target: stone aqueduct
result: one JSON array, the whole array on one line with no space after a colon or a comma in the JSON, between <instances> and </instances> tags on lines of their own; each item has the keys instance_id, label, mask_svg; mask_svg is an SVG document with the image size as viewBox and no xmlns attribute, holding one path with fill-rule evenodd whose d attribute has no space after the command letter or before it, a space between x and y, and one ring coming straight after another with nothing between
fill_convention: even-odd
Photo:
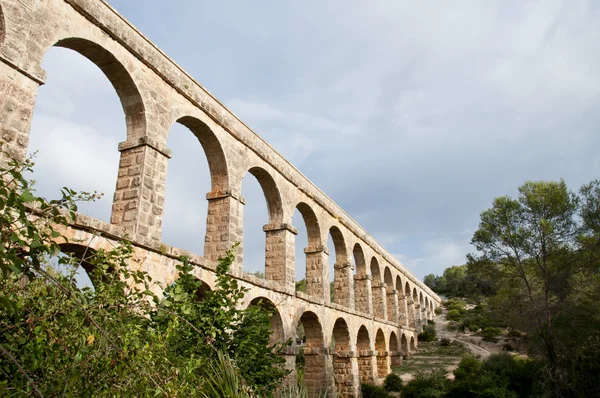
<instances>
[{"instance_id":1,"label":"stone aqueduct","mask_svg":"<svg viewBox=\"0 0 600 398\"><path fill-rule=\"evenodd\" d=\"M306 337L305 345L286 352L286 363L293 370L296 350L303 349L306 357L305 379L308 389L315 391L323 387L340 392L342 396L359 396L359 382L382 378L417 346L416 336L425 320L432 318L441 299L417 279L340 208L295 168L107 4L101 0L0 0L0 131L5 150L13 157L23 158L26 154L36 94L46 77L40 63L51 46L65 47L78 52L99 67L112 84L120 99L126 118L126 131L119 146L120 160L110 224L81 214L65 231L71 242L95 248L108 247L125 236L134 242L135 253L131 266L142 268L165 285L173 282L178 257L186 253L197 266L197 276L212 287L216 259L237 241L241 243L232 273L250 290L246 298L248 306L261 298L278 309L272 320L275 339L294 338L299 321L304 325ZM171 154L166 145L168 133L175 122L183 124L197 137L208 160L212 189L206 196L208 203L207 227L203 257L161 244L161 230L167 166ZM265 235L265 280L242 273L242 228L244 199L241 195L241 181L248 172L256 177L264 191L270 221L263 228ZM308 245L305 249L307 292L295 292L295 230L290 221L296 208L301 214L308 233ZM335 256L334 278L335 302L330 302L328 256ZM335 252L329 254L326 244L329 233L334 240Z\"/></svg>"}]
</instances>

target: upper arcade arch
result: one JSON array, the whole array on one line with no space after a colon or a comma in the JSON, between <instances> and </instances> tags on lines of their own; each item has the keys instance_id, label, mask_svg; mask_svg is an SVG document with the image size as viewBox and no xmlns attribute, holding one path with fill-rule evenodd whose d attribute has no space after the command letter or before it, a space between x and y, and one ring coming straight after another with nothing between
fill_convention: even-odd
<instances>
[{"instance_id":1,"label":"upper arcade arch","mask_svg":"<svg viewBox=\"0 0 600 398\"><path fill-rule=\"evenodd\" d=\"M226 157L221 143L215 134L207 124L196 117L186 115L177 117L176 122L188 128L197 139L202 147L208 163L211 181L211 191L208 196L210 197L211 193L215 196L218 195L218 190L224 192L229 190L229 175Z\"/></svg>"},{"instance_id":2,"label":"upper arcade arch","mask_svg":"<svg viewBox=\"0 0 600 398\"><path fill-rule=\"evenodd\" d=\"M334 225L329 228L329 234L331 237L334 245L335 259L333 280L334 284L333 286L334 290L333 299L335 303L350 307L353 295L354 286L353 279L352 265L349 261L347 251L346 241L342 232L338 226Z\"/></svg>"},{"instance_id":3,"label":"upper arcade arch","mask_svg":"<svg viewBox=\"0 0 600 398\"><path fill-rule=\"evenodd\" d=\"M376 257L372 257L370 263L370 270L372 278L371 285L372 283L372 301L373 315L378 318L385 319L387 310L385 288L385 286L382 282L382 280L379 263Z\"/></svg>"},{"instance_id":4,"label":"upper arcade arch","mask_svg":"<svg viewBox=\"0 0 600 398\"><path fill-rule=\"evenodd\" d=\"M122 107L124 111L126 120L126 135L123 136L129 141L145 136L147 131L146 126L146 114L145 105L141 93L128 70L125 67L112 53L101 45L88 39L80 37L66 37L55 42L53 46L65 48L75 51L85 57L97 66L104 74L113 86L121 102Z\"/></svg>"},{"instance_id":5,"label":"upper arcade arch","mask_svg":"<svg viewBox=\"0 0 600 398\"><path fill-rule=\"evenodd\" d=\"M371 288L371 284L372 282L371 277L367 271L364 252L360 244L356 243L353 248L353 255L356 271L354 287L355 299L355 309L360 312L371 315L373 310L371 296L372 295Z\"/></svg>"}]
</instances>

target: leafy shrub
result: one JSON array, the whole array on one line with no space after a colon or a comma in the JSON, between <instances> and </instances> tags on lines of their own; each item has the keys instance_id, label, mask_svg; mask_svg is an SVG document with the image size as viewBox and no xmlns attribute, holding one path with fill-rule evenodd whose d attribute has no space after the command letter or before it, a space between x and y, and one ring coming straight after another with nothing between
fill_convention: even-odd
<instances>
[{"instance_id":1,"label":"leafy shrub","mask_svg":"<svg viewBox=\"0 0 600 398\"><path fill-rule=\"evenodd\" d=\"M496 340L496 336L500 335L502 330L496 327L487 327L480 333L483 338L484 341L495 342Z\"/></svg>"},{"instance_id":2,"label":"leafy shrub","mask_svg":"<svg viewBox=\"0 0 600 398\"><path fill-rule=\"evenodd\" d=\"M436 338L436 331L434 326L430 325L426 325L423 329L423 332L419 333L418 337L418 341L422 341L427 342L434 341Z\"/></svg>"},{"instance_id":3,"label":"leafy shrub","mask_svg":"<svg viewBox=\"0 0 600 398\"><path fill-rule=\"evenodd\" d=\"M383 387L365 383L361 383L361 390L363 398L389 398L389 395Z\"/></svg>"},{"instance_id":4,"label":"leafy shrub","mask_svg":"<svg viewBox=\"0 0 600 398\"><path fill-rule=\"evenodd\" d=\"M436 307L434 311L436 315L441 315L442 313L442 308L440 307Z\"/></svg>"},{"instance_id":5,"label":"leafy shrub","mask_svg":"<svg viewBox=\"0 0 600 398\"><path fill-rule=\"evenodd\" d=\"M0 223L2 231L0 235L0 322L3 331L0 335L0 390L21 396L134 396L139 397L172 396L268 396L288 373L282 366L281 345L269 346L271 313L260 306L240 307L246 290L227 272L234 258L233 250L218 262L216 273L216 288L198 301L198 293L204 287L185 257L177 267L178 281L166 288L162 300L152 292L154 285L148 273L130 268L133 245L124 241L110 249L86 250L85 264L89 266L94 288L78 288L75 273L84 260L68 256L58 257L58 267L48 264L48 258L61 252L58 242L69 241L59 233L76 215L77 201L95 199L96 194L78 194L64 187L61 200L49 201L34 196L32 186L22 175L32 167L30 160L24 163L12 162L7 169L0 166ZM34 204L36 209L35 218L29 206Z\"/></svg>"},{"instance_id":6,"label":"leafy shrub","mask_svg":"<svg viewBox=\"0 0 600 398\"><path fill-rule=\"evenodd\" d=\"M447 319L451 321L459 321L463 318L462 317L461 313L457 310L449 310L447 314Z\"/></svg>"},{"instance_id":7,"label":"leafy shrub","mask_svg":"<svg viewBox=\"0 0 600 398\"><path fill-rule=\"evenodd\" d=\"M441 338L439 344L443 347L447 347L451 345L452 341L450 339L446 338Z\"/></svg>"},{"instance_id":8,"label":"leafy shrub","mask_svg":"<svg viewBox=\"0 0 600 398\"><path fill-rule=\"evenodd\" d=\"M583 396L589 397L596 396L600 396L600 386L597 379L600 374L600 337L597 335L589 338L581 348L577 352L576 359L573 366L573 377L574 385L578 392Z\"/></svg>"},{"instance_id":9,"label":"leafy shrub","mask_svg":"<svg viewBox=\"0 0 600 398\"><path fill-rule=\"evenodd\" d=\"M390 373L385 379L384 383L384 387L386 391L398 392L401 391L403 385L402 380L398 374L394 373Z\"/></svg>"},{"instance_id":10,"label":"leafy shrub","mask_svg":"<svg viewBox=\"0 0 600 398\"><path fill-rule=\"evenodd\" d=\"M444 397L448 388L450 382L446 379L446 370L442 368L438 368L425 372L418 372L413 379L404 386L402 390L402 398L439 398Z\"/></svg>"}]
</instances>

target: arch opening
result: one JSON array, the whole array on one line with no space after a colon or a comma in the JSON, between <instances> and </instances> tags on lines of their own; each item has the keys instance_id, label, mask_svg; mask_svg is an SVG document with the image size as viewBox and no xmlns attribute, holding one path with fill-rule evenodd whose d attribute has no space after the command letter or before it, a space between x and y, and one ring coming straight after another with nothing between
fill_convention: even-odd
<instances>
[{"instance_id":1,"label":"arch opening","mask_svg":"<svg viewBox=\"0 0 600 398\"><path fill-rule=\"evenodd\" d=\"M398 306L398 321L400 325L407 326L407 320L406 303L404 298L404 294L402 281L399 275L396 276L395 287L397 292Z\"/></svg>"},{"instance_id":2,"label":"arch opening","mask_svg":"<svg viewBox=\"0 0 600 398\"><path fill-rule=\"evenodd\" d=\"M379 264L376 258L372 257L370 264L370 270L372 278L372 301L373 315L378 318L385 319L386 315L386 299L385 297Z\"/></svg>"},{"instance_id":3,"label":"arch opening","mask_svg":"<svg viewBox=\"0 0 600 398\"><path fill-rule=\"evenodd\" d=\"M342 232L338 227L332 226L329 230L329 236L333 244L335 256L331 256L329 261L330 265L329 275L330 281L330 297L332 302L349 307L350 305L350 289L354 287L351 281L353 276L352 265L349 261L348 258L345 240Z\"/></svg>"},{"instance_id":4,"label":"arch opening","mask_svg":"<svg viewBox=\"0 0 600 398\"><path fill-rule=\"evenodd\" d=\"M409 282L407 281L405 285L405 289L404 293L405 295L404 299L406 300L407 304L407 318L408 326L412 328L415 328L415 309L413 300L411 294L411 290Z\"/></svg>"},{"instance_id":5,"label":"arch opening","mask_svg":"<svg viewBox=\"0 0 600 398\"><path fill-rule=\"evenodd\" d=\"M262 308L270 313L270 333L269 344L273 346L279 343L283 343L285 340L285 335L284 331L283 322L279 311L275 305L272 301L264 297L256 297L250 302L249 306L258 306Z\"/></svg>"},{"instance_id":6,"label":"arch opening","mask_svg":"<svg viewBox=\"0 0 600 398\"><path fill-rule=\"evenodd\" d=\"M242 243L238 249L238 255L241 259L243 270L256 276L284 284L286 280L286 245L281 245L280 241L288 242L284 235L289 232L282 225L282 204L279 190L273 177L265 170L259 167L251 167L242 180L242 193L246 199L243 221L243 238ZM264 205L260 203L266 200L266 214ZM263 247L263 252L254 248ZM246 178L249 174L254 178Z\"/></svg>"},{"instance_id":7,"label":"arch opening","mask_svg":"<svg viewBox=\"0 0 600 398\"><path fill-rule=\"evenodd\" d=\"M411 336L410 341L410 351L411 353L415 351L416 351L416 345L414 336Z\"/></svg>"},{"instance_id":8,"label":"arch opening","mask_svg":"<svg viewBox=\"0 0 600 398\"><path fill-rule=\"evenodd\" d=\"M367 273L365 258L364 253L360 244L356 243L353 248L353 257L355 266L356 274L354 278L355 309L366 314L371 314L372 310L371 300L370 298L371 282Z\"/></svg>"},{"instance_id":9,"label":"arch opening","mask_svg":"<svg viewBox=\"0 0 600 398\"><path fill-rule=\"evenodd\" d=\"M401 338L401 343L400 347L403 355L408 357L409 353L408 341L406 336L403 332Z\"/></svg>"},{"instance_id":10,"label":"arch opening","mask_svg":"<svg viewBox=\"0 0 600 398\"><path fill-rule=\"evenodd\" d=\"M77 288L81 289L86 288L95 289L97 282L94 273L95 267L93 263L93 259L96 254L96 250L90 247L71 243L59 244L61 252L55 257L50 257L49 262L52 266L57 268L59 272L73 276Z\"/></svg>"},{"instance_id":11,"label":"arch opening","mask_svg":"<svg viewBox=\"0 0 600 398\"><path fill-rule=\"evenodd\" d=\"M310 311L303 313L298 322L297 327L296 350L297 348L296 365L296 371L297 375L303 372L303 379L309 396L320 394L326 390L327 382L326 360L324 338L321 324L317 315Z\"/></svg>"},{"instance_id":12,"label":"arch opening","mask_svg":"<svg viewBox=\"0 0 600 398\"><path fill-rule=\"evenodd\" d=\"M399 349L398 337L394 331L390 332L389 345L389 353L391 360L391 367L398 367L402 365L402 358L401 353Z\"/></svg>"},{"instance_id":13,"label":"arch opening","mask_svg":"<svg viewBox=\"0 0 600 398\"><path fill-rule=\"evenodd\" d=\"M162 221L162 242L188 250L199 255L215 255L219 252L222 233L227 230L226 220L223 216L230 212L230 204L226 197L217 193L227 191L229 184L229 178L225 156L221 144L212 130L203 122L191 116L184 116L178 118L170 130L167 144L173 155L168 163L165 187L157 187L158 204L160 201L160 189L164 189L164 211ZM204 156L198 156L199 143ZM199 198L211 198L206 201Z\"/></svg>"},{"instance_id":14,"label":"arch opening","mask_svg":"<svg viewBox=\"0 0 600 398\"><path fill-rule=\"evenodd\" d=\"M369 334L367 328L362 324L358 331L357 338L358 362L359 378L361 383L369 383L373 381L373 368L372 359L371 344Z\"/></svg>"},{"instance_id":15,"label":"arch opening","mask_svg":"<svg viewBox=\"0 0 600 398\"><path fill-rule=\"evenodd\" d=\"M295 239L295 267L296 291L304 292L310 295L321 297L323 296L325 287L324 270L324 257L327 255L321 243L321 235L319 223L315 213L309 205L301 201L296 207L292 218L292 222L301 218L305 228L297 228L299 232ZM304 261L304 266L300 265Z\"/></svg>"},{"instance_id":16,"label":"arch opening","mask_svg":"<svg viewBox=\"0 0 600 398\"><path fill-rule=\"evenodd\" d=\"M350 336L348 326L343 318L338 318L335 323L333 328L331 345L333 350L332 360L332 364L335 386L338 394L345 396L354 392L354 379L352 369L352 362L349 354L350 350Z\"/></svg>"},{"instance_id":17,"label":"arch opening","mask_svg":"<svg viewBox=\"0 0 600 398\"><path fill-rule=\"evenodd\" d=\"M132 190L133 179L141 176L141 168L135 162L136 157L117 152L119 142L144 136L146 132L145 110L141 94L126 68L110 52L99 45L88 40L79 38L67 38L58 41L44 55L42 65L48 74L47 83L38 90L32 121L28 152L39 151L34 170L34 176L38 182L36 188L41 196L54 197L65 184L76 191L103 192L103 196L98 201L81 203L77 211L108 223L124 224L125 206L132 200L122 198L123 193ZM125 124L121 117L125 113Z\"/></svg>"},{"instance_id":18,"label":"arch opening","mask_svg":"<svg viewBox=\"0 0 600 398\"><path fill-rule=\"evenodd\" d=\"M375 344L375 348L377 352L377 377L380 379L386 377L389 372L388 354L387 347L384 334L382 329L378 329L376 335Z\"/></svg>"},{"instance_id":19,"label":"arch opening","mask_svg":"<svg viewBox=\"0 0 600 398\"><path fill-rule=\"evenodd\" d=\"M384 270L384 282L386 290L386 298L385 296L387 313L386 311L387 320L396 323L398 322L398 318L397 313L398 312L397 299L395 295L395 292L392 275L389 267L387 265Z\"/></svg>"}]
</instances>

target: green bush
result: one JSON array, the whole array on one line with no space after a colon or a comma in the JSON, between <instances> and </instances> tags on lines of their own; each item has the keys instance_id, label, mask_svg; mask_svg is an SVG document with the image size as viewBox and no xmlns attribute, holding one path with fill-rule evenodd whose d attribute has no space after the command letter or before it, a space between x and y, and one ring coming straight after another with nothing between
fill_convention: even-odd
<instances>
[{"instance_id":1,"label":"green bush","mask_svg":"<svg viewBox=\"0 0 600 398\"><path fill-rule=\"evenodd\" d=\"M440 307L436 307L434 311L436 315L441 315L442 313L442 308Z\"/></svg>"},{"instance_id":2,"label":"green bush","mask_svg":"<svg viewBox=\"0 0 600 398\"><path fill-rule=\"evenodd\" d=\"M500 335L502 331L499 328L495 327L487 327L480 333L483 338L484 341L495 342L496 340L496 336Z\"/></svg>"},{"instance_id":3,"label":"green bush","mask_svg":"<svg viewBox=\"0 0 600 398\"><path fill-rule=\"evenodd\" d=\"M440 398L445 397L450 381L446 377L446 370L442 368L437 368L426 372L418 372L413 379L404 386L402 390L402 398Z\"/></svg>"},{"instance_id":4,"label":"green bush","mask_svg":"<svg viewBox=\"0 0 600 398\"><path fill-rule=\"evenodd\" d=\"M457 310L449 310L447 314L447 319L451 321L459 321L463 318L462 317L461 313Z\"/></svg>"},{"instance_id":5,"label":"green bush","mask_svg":"<svg viewBox=\"0 0 600 398\"><path fill-rule=\"evenodd\" d=\"M383 387L365 383L361 383L361 390L363 398L389 398L389 395Z\"/></svg>"},{"instance_id":6,"label":"green bush","mask_svg":"<svg viewBox=\"0 0 600 398\"><path fill-rule=\"evenodd\" d=\"M398 375L394 373L390 373L385 379L384 384L384 388L386 391L397 392L401 391L403 385L402 380L399 375Z\"/></svg>"},{"instance_id":7,"label":"green bush","mask_svg":"<svg viewBox=\"0 0 600 398\"><path fill-rule=\"evenodd\" d=\"M422 341L427 342L434 341L436 338L436 331L434 326L432 325L427 325L423 327L423 331L418 335L418 341Z\"/></svg>"},{"instance_id":8,"label":"green bush","mask_svg":"<svg viewBox=\"0 0 600 398\"><path fill-rule=\"evenodd\" d=\"M54 266L47 259L60 254L61 248L56 242L70 242L59 232L76 218L77 201L94 199L96 194L78 194L64 187L61 200L48 201L34 196L31 182L22 175L31 170L32 162L21 163L12 162L8 168L0 167L0 272L0 323L2 330L0 334L0 390L15 396L134 396L138 397L177 396L243 397L252 396L269 396L288 373L281 365L286 361L279 355L283 345L270 346L270 311L259 306L241 307L246 291L228 272L234 258L233 250L218 262L215 274L216 288L198 299L198 292L205 288L196 275L194 267L184 257L177 266L177 282L167 286L161 299L153 293L155 284L147 272L131 269L133 245L125 240L110 248L93 250L85 246L85 259L59 255ZM76 272L83 262L88 266L93 288L76 286ZM31 205L36 206L36 218L31 217Z\"/></svg>"}]
</instances>

